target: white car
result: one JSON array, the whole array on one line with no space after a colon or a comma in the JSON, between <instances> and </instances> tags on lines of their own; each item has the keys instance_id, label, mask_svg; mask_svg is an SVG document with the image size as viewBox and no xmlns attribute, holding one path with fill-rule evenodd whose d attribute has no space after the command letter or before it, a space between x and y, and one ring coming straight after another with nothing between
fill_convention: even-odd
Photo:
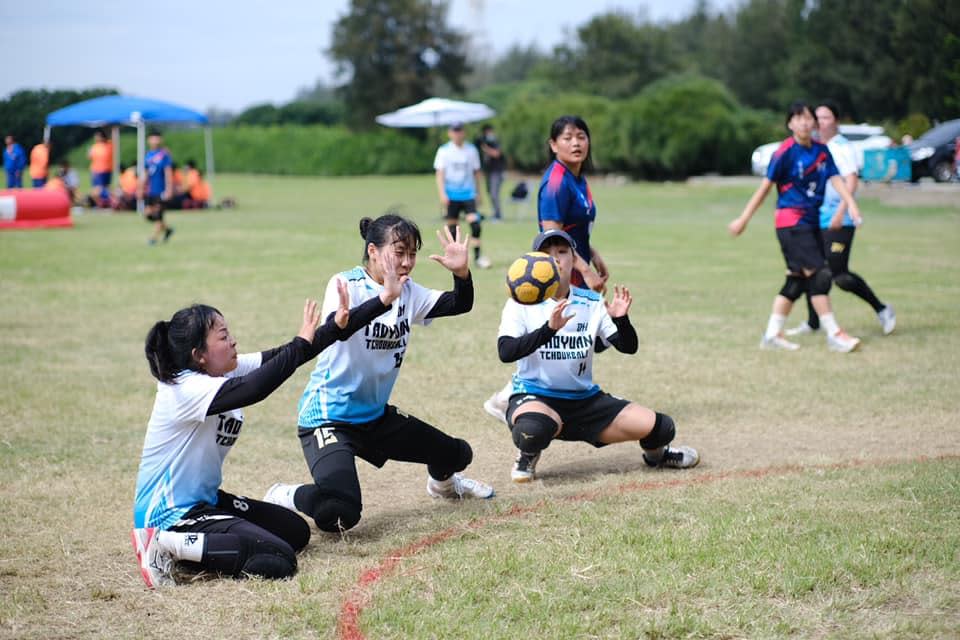
<instances>
[{"instance_id":1,"label":"white car","mask_svg":"<svg viewBox=\"0 0 960 640\"><path fill-rule=\"evenodd\" d=\"M863 123L861 124L842 124L838 125L839 133L843 135L852 143L857 155L858 168L862 169L864 165L864 151L867 150L888 148L892 143L892 139L885 134L882 127ZM770 158L783 141L764 144L753 151L751 161L753 175L765 176Z\"/></svg>"}]
</instances>

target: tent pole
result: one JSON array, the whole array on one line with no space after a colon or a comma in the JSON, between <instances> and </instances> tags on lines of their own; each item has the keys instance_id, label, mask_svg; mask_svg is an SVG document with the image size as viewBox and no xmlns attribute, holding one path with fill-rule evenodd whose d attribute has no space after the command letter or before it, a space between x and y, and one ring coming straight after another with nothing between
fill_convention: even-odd
<instances>
[{"instance_id":1,"label":"tent pole","mask_svg":"<svg viewBox=\"0 0 960 640\"><path fill-rule=\"evenodd\" d=\"M137 202L137 210L142 216L144 209L143 191L146 187L147 177L145 171L145 124L142 119L136 122L137 132L137 164L138 178L144 189L138 189Z\"/></svg>"},{"instance_id":2,"label":"tent pole","mask_svg":"<svg viewBox=\"0 0 960 640\"><path fill-rule=\"evenodd\" d=\"M113 163L112 170L114 179L118 180L120 173L119 169L120 159L120 134L118 125L114 125L112 128L111 139L113 150Z\"/></svg>"},{"instance_id":3,"label":"tent pole","mask_svg":"<svg viewBox=\"0 0 960 640\"><path fill-rule=\"evenodd\" d=\"M215 172L212 133L212 128L209 126L205 126L204 129L205 153L205 163L207 180L210 185L211 193L211 202L213 199L212 193L214 186L214 176Z\"/></svg>"},{"instance_id":4,"label":"tent pole","mask_svg":"<svg viewBox=\"0 0 960 640\"><path fill-rule=\"evenodd\" d=\"M49 144L51 135L51 128L48 124L44 128L43 139L44 143Z\"/></svg>"}]
</instances>

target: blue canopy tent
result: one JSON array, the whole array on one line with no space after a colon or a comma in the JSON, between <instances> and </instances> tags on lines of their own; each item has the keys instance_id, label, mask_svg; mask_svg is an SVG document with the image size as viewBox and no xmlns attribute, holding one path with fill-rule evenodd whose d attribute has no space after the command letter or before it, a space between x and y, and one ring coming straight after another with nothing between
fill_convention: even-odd
<instances>
[{"instance_id":1,"label":"blue canopy tent","mask_svg":"<svg viewBox=\"0 0 960 640\"><path fill-rule=\"evenodd\" d=\"M114 157L114 173L118 173L119 155L119 125L131 126L137 129L137 157L138 175L144 176L145 135L147 123L185 123L204 126L206 171L208 180L212 183L214 172L214 161L211 130L208 119L205 115L182 106L160 101L129 96L111 95L80 102L50 113L47 117L43 140L49 142L51 127L72 125L92 127L111 126L113 143L116 150ZM138 199L138 210L143 211L143 201Z\"/></svg>"}]
</instances>

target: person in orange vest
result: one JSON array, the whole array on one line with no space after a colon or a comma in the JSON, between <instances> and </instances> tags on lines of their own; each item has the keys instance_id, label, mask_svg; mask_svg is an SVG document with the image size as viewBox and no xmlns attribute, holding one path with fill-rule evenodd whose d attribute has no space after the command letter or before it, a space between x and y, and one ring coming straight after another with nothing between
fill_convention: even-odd
<instances>
[{"instance_id":1,"label":"person in orange vest","mask_svg":"<svg viewBox=\"0 0 960 640\"><path fill-rule=\"evenodd\" d=\"M29 168L32 181L32 186L36 189L42 188L47 180L49 169L49 144L45 142L40 142L32 148L30 155L30 161Z\"/></svg>"},{"instance_id":2,"label":"person in orange vest","mask_svg":"<svg viewBox=\"0 0 960 640\"><path fill-rule=\"evenodd\" d=\"M92 198L98 206L104 206L109 202L111 181L113 165L113 147L102 130L97 130L94 135L94 142L89 151L91 180L93 188L92 193Z\"/></svg>"},{"instance_id":3,"label":"person in orange vest","mask_svg":"<svg viewBox=\"0 0 960 640\"><path fill-rule=\"evenodd\" d=\"M185 180L186 197L183 203L183 209L199 209L208 208L211 195L211 189L209 183L204 180L202 171L197 168L195 161L189 160L186 164L187 169Z\"/></svg>"},{"instance_id":4,"label":"person in orange vest","mask_svg":"<svg viewBox=\"0 0 960 640\"><path fill-rule=\"evenodd\" d=\"M136 166L132 165L128 166L121 164L121 173L119 179L119 187L114 193L111 203L111 207L115 210L136 210L137 192L138 181L137 178Z\"/></svg>"}]
</instances>

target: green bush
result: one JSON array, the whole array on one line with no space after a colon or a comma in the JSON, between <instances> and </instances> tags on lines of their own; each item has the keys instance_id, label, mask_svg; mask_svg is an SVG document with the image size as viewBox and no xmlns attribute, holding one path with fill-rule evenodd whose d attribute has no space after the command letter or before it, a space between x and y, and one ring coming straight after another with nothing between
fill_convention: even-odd
<instances>
[{"instance_id":1,"label":"green bush","mask_svg":"<svg viewBox=\"0 0 960 640\"><path fill-rule=\"evenodd\" d=\"M216 171L236 173L330 176L421 173L431 171L435 145L418 139L410 134L388 129L356 134L342 127L281 125L261 127L246 126L218 128L213 130ZM200 129L172 129L164 132L164 142L180 165L193 158L202 169L205 165L204 136ZM136 161L136 136L128 132L121 137L121 162L130 164ZM71 162L80 166L86 165L85 148L77 148L71 155Z\"/></svg>"},{"instance_id":2,"label":"green bush","mask_svg":"<svg viewBox=\"0 0 960 640\"><path fill-rule=\"evenodd\" d=\"M721 83L695 75L677 75L653 83L632 99L616 101L589 95L529 96L512 100L496 120L503 147L515 168L526 171L541 171L549 160L547 144L550 124L560 115L573 114L583 117L591 129L593 162L597 171L626 173L636 177L658 179L680 179L692 175L707 173L735 174L748 172L750 153L757 145L774 140L783 133L775 115L743 108Z\"/></svg>"}]
</instances>

